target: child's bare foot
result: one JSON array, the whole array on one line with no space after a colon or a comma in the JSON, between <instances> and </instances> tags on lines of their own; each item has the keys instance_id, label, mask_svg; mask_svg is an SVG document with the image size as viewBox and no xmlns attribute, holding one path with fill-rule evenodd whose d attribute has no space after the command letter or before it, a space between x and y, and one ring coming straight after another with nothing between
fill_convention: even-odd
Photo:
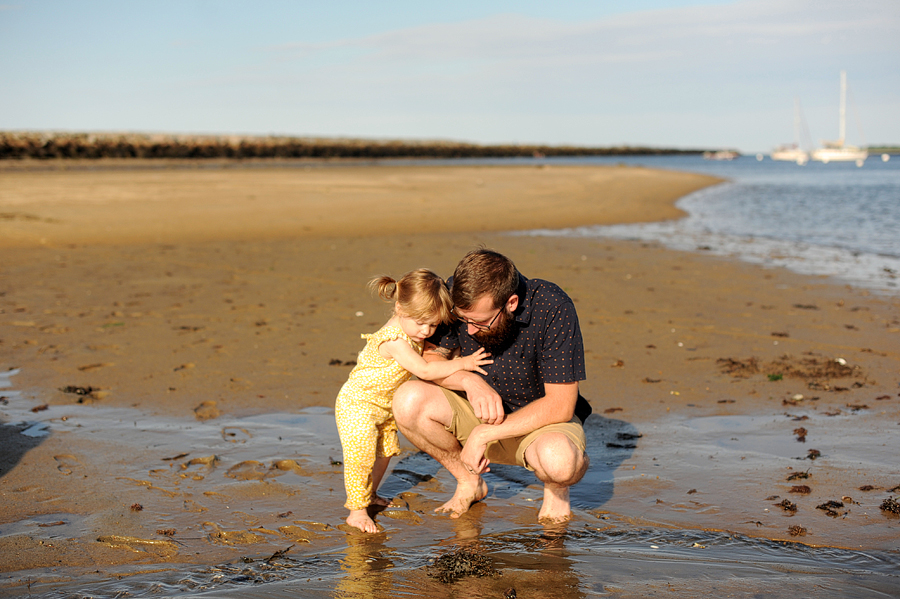
<instances>
[{"instance_id":1,"label":"child's bare foot","mask_svg":"<svg viewBox=\"0 0 900 599\"><path fill-rule=\"evenodd\" d=\"M470 508L472 504L482 499L487 495L488 489L486 484L483 479L479 476L476 482L458 482L456 490L452 498L447 502L441 506L435 509L435 512L445 513L450 512L450 518L458 518Z\"/></svg>"},{"instance_id":2,"label":"child's bare foot","mask_svg":"<svg viewBox=\"0 0 900 599\"><path fill-rule=\"evenodd\" d=\"M367 533L374 533L378 532L378 528L374 521L369 516L366 508L359 510L351 510L350 514L346 520L347 524L360 530Z\"/></svg>"},{"instance_id":3,"label":"child's bare foot","mask_svg":"<svg viewBox=\"0 0 900 599\"><path fill-rule=\"evenodd\" d=\"M372 498L371 503L373 505L385 507L390 507L392 504L392 500L386 499L376 495Z\"/></svg>"}]
</instances>

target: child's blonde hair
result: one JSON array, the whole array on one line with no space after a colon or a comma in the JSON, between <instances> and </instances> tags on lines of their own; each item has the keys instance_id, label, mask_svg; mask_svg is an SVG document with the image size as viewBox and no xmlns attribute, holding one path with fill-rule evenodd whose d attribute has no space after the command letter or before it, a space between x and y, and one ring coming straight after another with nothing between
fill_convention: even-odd
<instances>
[{"instance_id":1,"label":"child's blonde hair","mask_svg":"<svg viewBox=\"0 0 900 599\"><path fill-rule=\"evenodd\" d=\"M386 275L374 278L369 283L369 288L388 301L396 301L397 307L402 311L404 316L415 319L426 319L437 316L441 323L450 323L453 318L451 297L445 283L438 275L427 269L418 269L405 274L398 282Z\"/></svg>"}]
</instances>

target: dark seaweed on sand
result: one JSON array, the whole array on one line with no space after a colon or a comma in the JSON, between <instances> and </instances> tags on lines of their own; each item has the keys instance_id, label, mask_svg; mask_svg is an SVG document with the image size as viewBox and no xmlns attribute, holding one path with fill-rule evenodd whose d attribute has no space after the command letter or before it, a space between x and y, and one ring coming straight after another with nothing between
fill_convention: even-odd
<instances>
[{"instance_id":1,"label":"dark seaweed on sand","mask_svg":"<svg viewBox=\"0 0 900 599\"><path fill-rule=\"evenodd\" d=\"M755 356L746 359L722 358L717 359L717 365L721 372L740 378L746 378L759 374L765 374L773 381L789 378L798 378L810 382L810 388L832 388L827 384L822 384L823 380L854 377L864 378L861 368L857 366L849 366L844 363L826 357L810 355L799 357L785 354L772 361L764 362Z\"/></svg>"},{"instance_id":2,"label":"dark seaweed on sand","mask_svg":"<svg viewBox=\"0 0 900 599\"><path fill-rule=\"evenodd\" d=\"M64 393L69 393L84 396L89 395L93 392L99 390L89 386L85 387L79 386L74 386L70 385L59 389Z\"/></svg>"},{"instance_id":3,"label":"dark seaweed on sand","mask_svg":"<svg viewBox=\"0 0 900 599\"><path fill-rule=\"evenodd\" d=\"M610 448L616 448L633 449L637 447L636 443L632 442L642 437L642 434L627 433L623 432L619 432L616 434L618 441L625 441L624 443L616 442L607 442L606 446Z\"/></svg>"},{"instance_id":4,"label":"dark seaweed on sand","mask_svg":"<svg viewBox=\"0 0 900 599\"><path fill-rule=\"evenodd\" d=\"M434 578L440 582L447 584L454 582L466 576L474 576L478 577L491 576L498 574L490 557L469 549L461 548L436 558L433 564L425 567L429 577Z\"/></svg>"},{"instance_id":5,"label":"dark seaweed on sand","mask_svg":"<svg viewBox=\"0 0 900 599\"><path fill-rule=\"evenodd\" d=\"M791 536L805 536L807 532L806 528L798 525L793 525L788 528L788 531Z\"/></svg>"},{"instance_id":6,"label":"dark seaweed on sand","mask_svg":"<svg viewBox=\"0 0 900 599\"><path fill-rule=\"evenodd\" d=\"M883 511L898 515L900 515L900 504L897 500L892 497L888 497L890 498L884 500L879 508Z\"/></svg>"},{"instance_id":7,"label":"dark seaweed on sand","mask_svg":"<svg viewBox=\"0 0 900 599\"><path fill-rule=\"evenodd\" d=\"M797 512L797 505L787 499L784 500L777 504L776 505L780 507L785 511L793 513Z\"/></svg>"},{"instance_id":8,"label":"dark seaweed on sand","mask_svg":"<svg viewBox=\"0 0 900 599\"><path fill-rule=\"evenodd\" d=\"M830 500L815 507L824 511L826 515L830 516L834 518L838 517L842 515L839 509L844 507L844 503L839 501Z\"/></svg>"}]
</instances>

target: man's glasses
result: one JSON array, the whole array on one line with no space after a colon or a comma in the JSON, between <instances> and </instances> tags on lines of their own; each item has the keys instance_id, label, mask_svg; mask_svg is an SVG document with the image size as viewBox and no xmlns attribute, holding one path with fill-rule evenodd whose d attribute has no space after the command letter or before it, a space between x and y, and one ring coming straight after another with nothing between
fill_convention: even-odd
<instances>
[{"instance_id":1,"label":"man's glasses","mask_svg":"<svg viewBox=\"0 0 900 599\"><path fill-rule=\"evenodd\" d=\"M503 308L499 309L496 315L492 318L488 324L479 323L471 321L467 319L460 315L458 311L454 307L453 311L458 320L465 324L476 328L482 331L486 331L490 329L494 323L503 311Z\"/></svg>"}]
</instances>

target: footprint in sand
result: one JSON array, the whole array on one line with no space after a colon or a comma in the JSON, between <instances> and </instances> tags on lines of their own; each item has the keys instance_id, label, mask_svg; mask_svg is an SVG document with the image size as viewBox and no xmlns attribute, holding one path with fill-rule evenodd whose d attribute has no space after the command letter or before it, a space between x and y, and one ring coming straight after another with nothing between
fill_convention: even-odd
<instances>
[{"instance_id":1,"label":"footprint in sand","mask_svg":"<svg viewBox=\"0 0 900 599\"><path fill-rule=\"evenodd\" d=\"M210 531L208 535L208 540L214 544L221 545L241 545L265 542L267 539L261 535L248 531L236 530L230 531L224 530L219 524L212 522L204 522L201 526L205 529Z\"/></svg>"},{"instance_id":2,"label":"footprint in sand","mask_svg":"<svg viewBox=\"0 0 900 599\"><path fill-rule=\"evenodd\" d=\"M230 468L225 474L226 477L242 480L260 480L268 474L270 470L262 463L257 461L250 460L241 462ZM276 472L273 477L284 473L282 472Z\"/></svg>"},{"instance_id":3,"label":"footprint in sand","mask_svg":"<svg viewBox=\"0 0 900 599\"><path fill-rule=\"evenodd\" d=\"M196 466L205 467L207 473L208 473L215 469L219 461L218 457L214 455L194 458L180 466L181 470L184 471ZM195 471L192 477L195 480L203 480L204 475ZM188 476L188 473L184 472L180 476L184 477Z\"/></svg>"},{"instance_id":4,"label":"footprint in sand","mask_svg":"<svg viewBox=\"0 0 900 599\"><path fill-rule=\"evenodd\" d=\"M57 463L57 469L65 475L69 475L72 474L73 470L81 465L80 461L75 456L68 454L53 456Z\"/></svg>"},{"instance_id":5,"label":"footprint in sand","mask_svg":"<svg viewBox=\"0 0 900 599\"><path fill-rule=\"evenodd\" d=\"M178 549L173 541L153 539L143 539L135 537L116 535L104 535L95 539L99 542L113 548L117 548L129 550L136 553L150 553L166 559L174 557L178 553Z\"/></svg>"},{"instance_id":6,"label":"footprint in sand","mask_svg":"<svg viewBox=\"0 0 900 599\"><path fill-rule=\"evenodd\" d=\"M208 511L208 509L197 502L191 499L185 499L183 502L183 509L188 512L196 513L200 513Z\"/></svg>"},{"instance_id":7,"label":"footprint in sand","mask_svg":"<svg viewBox=\"0 0 900 599\"><path fill-rule=\"evenodd\" d=\"M195 417L199 420L203 421L219 417L221 415L221 411L217 407L217 403L213 400L202 401L201 404L194 409Z\"/></svg>"},{"instance_id":8,"label":"footprint in sand","mask_svg":"<svg viewBox=\"0 0 900 599\"><path fill-rule=\"evenodd\" d=\"M278 529L282 535L294 542L306 543L310 543L312 539L316 539L323 536L314 532L306 530L298 526L292 525L285 525L287 526L282 526Z\"/></svg>"},{"instance_id":9,"label":"footprint in sand","mask_svg":"<svg viewBox=\"0 0 900 599\"><path fill-rule=\"evenodd\" d=\"M271 470L277 470L285 472L292 472L300 476L312 476L312 473L301 466L296 460L290 459L274 460L271 466Z\"/></svg>"},{"instance_id":10,"label":"footprint in sand","mask_svg":"<svg viewBox=\"0 0 900 599\"><path fill-rule=\"evenodd\" d=\"M406 521L412 524L422 524L425 520L415 512L401 509L393 509L389 508L380 513L381 515L396 520Z\"/></svg>"}]
</instances>

